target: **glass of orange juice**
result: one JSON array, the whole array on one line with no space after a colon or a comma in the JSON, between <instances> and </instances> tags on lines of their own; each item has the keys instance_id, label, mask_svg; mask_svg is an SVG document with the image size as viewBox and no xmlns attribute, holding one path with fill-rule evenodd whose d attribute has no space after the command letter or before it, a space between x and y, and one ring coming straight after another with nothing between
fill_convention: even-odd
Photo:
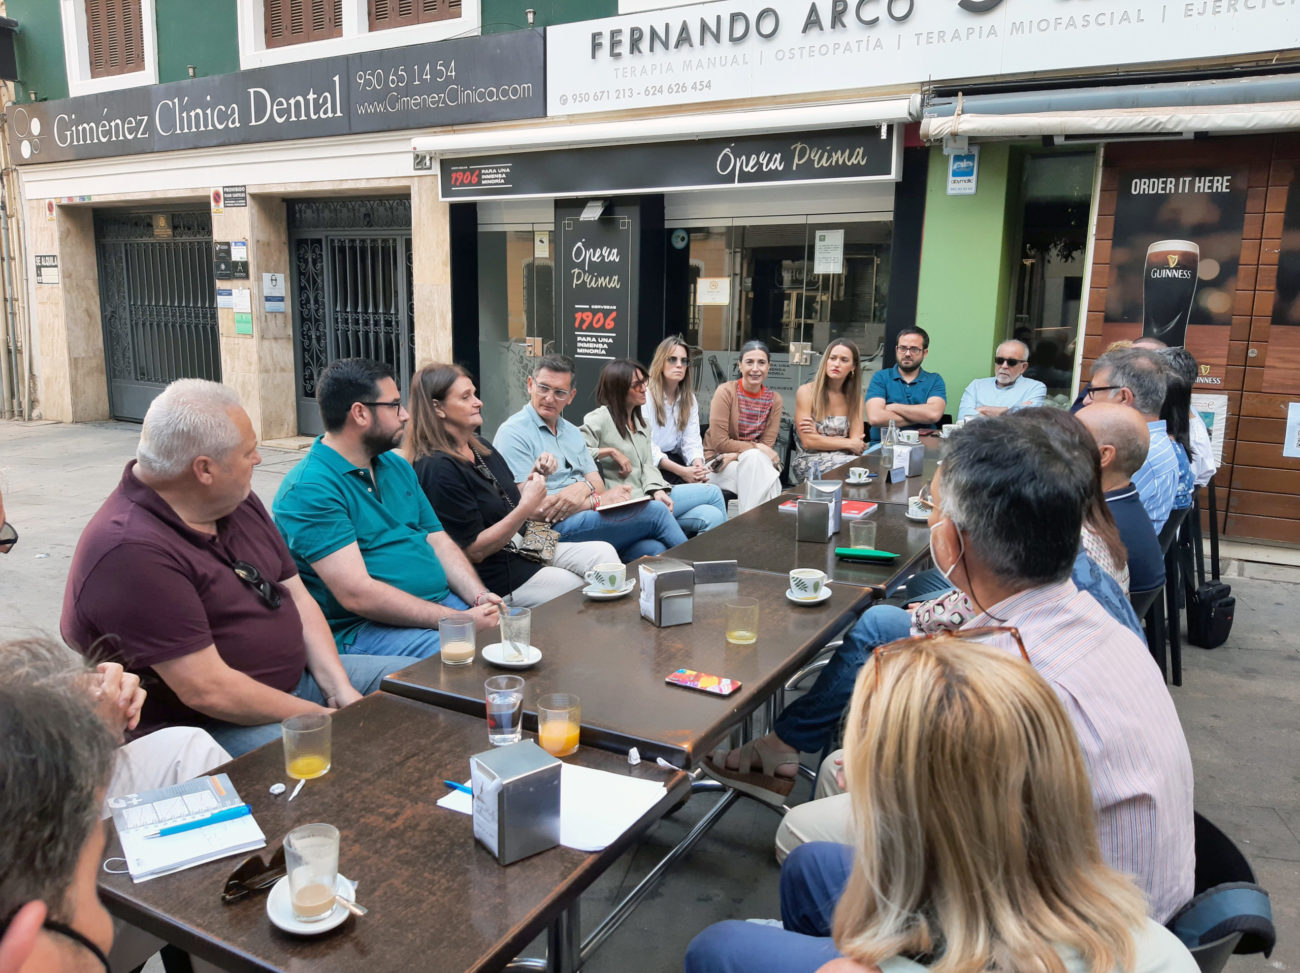
<instances>
[{"instance_id":1,"label":"glass of orange juice","mask_svg":"<svg viewBox=\"0 0 1300 973\"><path fill-rule=\"evenodd\" d=\"M331 768L331 716L327 712L292 716L281 723L284 746L286 773L294 779L313 779L324 775Z\"/></svg>"},{"instance_id":2,"label":"glass of orange juice","mask_svg":"<svg viewBox=\"0 0 1300 973\"><path fill-rule=\"evenodd\" d=\"M581 704L578 696L566 693L553 693L540 696L537 706L539 744L548 752L557 757L570 755L578 750L581 718Z\"/></svg>"}]
</instances>

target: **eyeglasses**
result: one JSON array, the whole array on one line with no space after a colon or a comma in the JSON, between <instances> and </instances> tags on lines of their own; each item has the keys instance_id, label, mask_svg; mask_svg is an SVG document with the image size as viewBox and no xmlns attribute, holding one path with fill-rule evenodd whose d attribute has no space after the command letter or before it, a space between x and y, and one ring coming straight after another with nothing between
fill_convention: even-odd
<instances>
[{"instance_id":1,"label":"eyeglasses","mask_svg":"<svg viewBox=\"0 0 1300 973\"><path fill-rule=\"evenodd\" d=\"M997 365L1002 366L1014 367L1018 365L1023 364L1026 360L1017 359L1013 358L995 357L994 360Z\"/></svg>"},{"instance_id":2,"label":"eyeglasses","mask_svg":"<svg viewBox=\"0 0 1300 973\"><path fill-rule=\"evenodd\" d=\"M1014 640L1024 661L1031 664L1020 630L1013 626L990 626L929 633L901 640L891 645L877 648L874 652L875 675L878 686L882 677L882 656L913 649L925 642L936 640L976 640L995 635L1006 635Z\"/></svg>"},{"instance_id":3,"label":"eyeglasses","mask_svg":"<svg viewBox=\"0 0 1300 973\"><path fill-rule=\"evenodd\" d=\"M1120 389L1126 386L1093 386L1089 384L1084 387L1084 398L1090 397L1097 393Z\"/></svg>"},{"instance_id":4,"label":"eyeglasses","mask_svg":"<svg viewBox=\"0 0 1300 973\"><path fill-rule=\"evenodd\" d=\"M381 408L386 407L398 410L402 409L402 401L399 399L391 401L363 401L358 403L371 408Z\"/></svg>"},{"instance_id":5,"label":"eyeglasses","mask_svg":"<svg viewBox=\"0 0 1300 973\"><path fill-rule=\"evenodd\" d=\"M633 381L630 386L630 390L636 391L645 390L648 381L644 378L641 379Z\"/></svg>"},{"instance_id":6,"label":"eyeglasses","mask_svg":"<svg viewBox=\"0 0 1300 973\"><path fill-rule=\"evenodd\" d=\"M552 388L542 383L534 382L533 388L541 398L553 397L557 401L562 402L569 398L573 389L558 389Z\"/></svg>"},{"instance_id":7,"label":"eyeglasses","mask_svg":"<svg viewBox=\"0 0 1300 973\"><path fill-rule=\"evenodd\" d=\"M243 861L226 880L221 896L223 903L230 904L241 900L254 892L263 890L273 885L287 873L284 849L281 845L271 857L269 864L265 863L259 854L252 855Z\"/></svg>"},{"instance_id":8,"label":"eyeglasses","mask_svg":"<svg viewBox=\"0 0 1300 973\"><path fill-rule=\"evenodd\" d=\"M904 346L900 345L896 347L897 354L917 355L922 354L925 349L919 346Z\"/></svg>"},{"instance_id":9,"label":"eyeglasses","mask_svg":"<svg viewBox=\"0 0 1300 973\"><path fill-rule=\"evenodd\" d=\"M257 567L245 561L237 560L231 563L235 574L248 585L256 590L263 602L271 609L279 609L282 600L280 592L273 582L263 577Z\"/></svg>"},{"instance_id":10,"label":"eyeglasses","mask_svg":"<svg viewBox=\"0 0 1300 973\"><path fill-rule=\"evenodd\" d=\"M689 367L690 361L689 357L669 356L666 360L667 364L677 365L681 365Z\"/></svg>"},{"instance_id":11,"label":"eyeglasses","mask_svg":"<svg viewBox=\"0 0 1300 973\"><path fill-rule=\"evenodd\" d=\"M0 553L7 553L10 548L16 543L19 537L18 533L11 523L5 521L0 526Z\"/></svg>"}]
</instances>

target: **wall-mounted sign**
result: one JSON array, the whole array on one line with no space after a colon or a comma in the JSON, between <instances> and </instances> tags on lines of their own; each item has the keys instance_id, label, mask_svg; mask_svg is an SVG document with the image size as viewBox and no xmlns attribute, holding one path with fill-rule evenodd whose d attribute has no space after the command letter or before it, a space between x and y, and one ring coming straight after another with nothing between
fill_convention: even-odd
<instances>
[{"instance_id":1,"label":"wall-mounted sign","mask_svg":"<svg viewBox=\"0 0 1300 973\"><path fill-rule=\"evenodd\" d=\"M231 243L224 241L213 241L213 262L214 278L218 280L229 280L233 277L232 269Z\"/></svg>"},{"instance_id":2,"label":"wall-mounted sign","mask_svg":"<svg viewBox=\"0 0 1300 973\"><path fill-rule=\"evenodd\" d=\"M1194 393L1191 398L1191 408L1201 416L1209 434L1216 467L1222 465L1228 413L1228 396L1223 394Z\"/></svg>"},{"instance_id":3,"label":"wall-mounted sign","mask_svg":"<svg viewBox=\"0 0 1300 973\"><path fill-rule=\"evenodd\" d=\"M169 239L173 237L173 232L170 214L160 213L153 215L152 222L153 232L155 239Z\"/></svg>"},{"instance_id":4,"label":"wall-mounted sign","mask_svg":"<svg viewBox=\"0 0 1300 973\"><path fill-rule=\"evenodd\" d=\"M35 255L35 271L37 284L60 284L60 277L57 255Z\"/></svg>"},{"instance_id":5,"label":"wall-mounted sign","mask_svg":"<svg viewBox=\"0 0 1300 973\"><path fill-rule=\"evenodd\" d=\"M252 309L251 296L251 290L248 288L233 288L232 293L233 302L232 307L238 313L250 313Z\"/></svg>"},{"instance_id":6,"label":"wall-mounted sign","mask_svg":"<svg viewBox=\"0 0 1300 973\"><path fill-rule=\"evenodd\" d=\"M1268 338L1267 355L1261 387L1264 392L1300 395L1300 180L1293 176L1287 190L1278 255L1275 292Z\"/></svg>"},{"instance_id":7,"label":"wall-mounted sign","mask_svg":"<svg viewBox=\"0 0 1300 973\"><path fill-rule=\"evenodd\" d=\"M696 282L696 304L704 306L725 306L730 304L730 277L699 277Z\"/></svg>"},{"instance_id":8,"label":"wall-mounted sign","mask_svg":"<svg viewBox=\"0 0 1300 973\"><path fill-rule=\"evenodd\" d=\"M235 335L252 336L252 317L251 313L243 312L236 312L234 316L235 330Z\"/></svg>"},{"instance_id":9,"label":"wall-mounted sign","mask_svg":"<svg viewBox=\"0 0 1300 973\"><path fill-rule=\"evenodd\" d=\"M219 309L233 309L233 293L231 288L216 288L216 307Z\"/></svg>"},{"instance_id":10,"label":"wall-mounted sign","mask_svg":"<svg viewBox=\"0 0 1300 973\"><path fill-rule=\"evenodd\" d=\"M721 0L547 27L547 95L549 115L569 115L809 93L918 85L943 80L1049 72L1102 71L1106 66L1219 57L1273 51L1295 39L1295 7L1287 0L1243 10L1235 3L1169 3L1165 0L1134 0L1080 5L1026 0L968 0L956 4L912 0L812 0L775 4L767 0Z\"/></svg>"},{"instance_id":11,"label":"wall-mounted sign","mask_svg":"<svg viewBox=\"0 0 1300 973\"><path fill-rule=\"evenodd\" d=\"M224 213L224 187L213 187L210 191L209 199L210 203L210 211L212 215L220 215Z\"/></svg>"},{"instance_id":12,"label":"wall-mounted sign","mask_svg":"<svg viewBox=\"0 0 1300 973\"><path fill-rule=\"evenodd\" d=\"M818 229L814 235L814 274L843 274L844 229Z\"/></svg>"},{"instance_id":13,"label":"wall-mounted sign","mask_svg":"<svg viewBox=\"0 0 1300 973\"><path fill-rule=\"evenodd\" d=\"M262 273L264 307L265 313L285 313L285 276L281 274L269 273Z\"/></svg>"},{"instance_id":14,"label":"wall-mounted sign","mask_svg":"<svg viewBox=\"0 0 1300 973\"><path fill-rule=\"evenodd\" d=\"M8 109L10 147L17 164L44 163L174 150L539 117L545 114L543 94L543 30L527 29L299 62L222 75L126 89L49 102L25 103Z\"/></svg>"},{"instance_id":15,"label":"wall-mounted sign","mask_svg":"<svg viewBox=\"0 0 1300 973\"><path fill-rule=\"evenodd\" d=\"M978 175L979 146L970 146L967 152L954 152L948 156L948 174L946 195L975 195L977 191Z\"/></svg>"},{"instance_id":16,"label":"wall-mounted sign","mask_svg":"<svg viewBox=\"0 0 1300 973\"><path fill-rule=\"evenodd\" d=\"M440 160L439 193L444 200L463 200L499 197L532 197L575 196L607 192L623 193L802 183L896 181L901 174L901 139L895 126L887 125L815 132L606 146L550 152L504 153L481 157Z\"/></svg>"},{"instance_id":17,"label":"wall-mounted sign","mask_svg":"<svg viewBox=\"0 0 1300 973\"><path fill-rule=\"evenodd\" d=\"M1186 346L1202 366L1195 388L1210 390L1223 387L1241 251L1249 168L1188 168L1172 166L1162 170L1120 168L1102 334L1105 343L1149 334L1172 346Z\"/></svg>"},{"instance_id":18,"label":"wall-mounted sign","mask_svg":"<svg viewBox=\"0 0 1300 973\"><path fill-rule=\"evenodd\" d=\"M238 208L247 207L247 187L244 185L228 186L222 187L223 193L225 200L225 206L233 208Z\"/></svg>"}]
</instances>

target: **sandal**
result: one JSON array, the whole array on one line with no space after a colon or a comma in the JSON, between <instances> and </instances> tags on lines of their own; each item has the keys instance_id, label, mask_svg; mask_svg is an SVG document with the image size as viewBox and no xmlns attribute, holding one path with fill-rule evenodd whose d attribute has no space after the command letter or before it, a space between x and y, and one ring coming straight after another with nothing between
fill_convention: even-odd
<instances>
[{"instance_id":1,"label":"sandal","mask_svg":"<svg viewBox=\"0 0 1300 973\"><path fill-rule=\"evenodd\" d=\"M783 806L797 779L797 773L788 777L775 773L778 767L788 764L798 766L798 755L779 752L764 745L761 738L740 746L738 770L726 768L727 747L720 747L702 761L701 768L707 775L732 788L764 802L778 806ZM756 765L762 771L755 771Z\"/></svg>"}]
</instances>

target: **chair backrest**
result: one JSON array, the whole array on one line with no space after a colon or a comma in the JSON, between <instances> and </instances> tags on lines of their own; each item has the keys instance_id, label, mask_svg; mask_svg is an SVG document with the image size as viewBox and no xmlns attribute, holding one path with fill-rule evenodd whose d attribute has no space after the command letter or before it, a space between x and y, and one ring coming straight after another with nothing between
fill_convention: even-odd
<instances>
[{"instance_id":1,"label":"chair backrest","mask_svg":"<svg viewBox=\"0 0 1300 973\"><path fill-rule=\"evenodd\" d=\"M1163 585L1143 590L1129 590L1129 597L1130 603L1139 619L1145 619L1155 601L1163 591Z\"/></svg>"},{"instance_id":2,"label":"chair backrest","mask_svg":"<svg viewBox=\"0 0 1300 973\"><path fill-rule=\"evenodd\" d=\"M1158 535L1158 541L1162 554L1167 554L1177 535L1182 524L1189 514L1190 508L1172 510Z\"/></svg>"}]
</instances>

